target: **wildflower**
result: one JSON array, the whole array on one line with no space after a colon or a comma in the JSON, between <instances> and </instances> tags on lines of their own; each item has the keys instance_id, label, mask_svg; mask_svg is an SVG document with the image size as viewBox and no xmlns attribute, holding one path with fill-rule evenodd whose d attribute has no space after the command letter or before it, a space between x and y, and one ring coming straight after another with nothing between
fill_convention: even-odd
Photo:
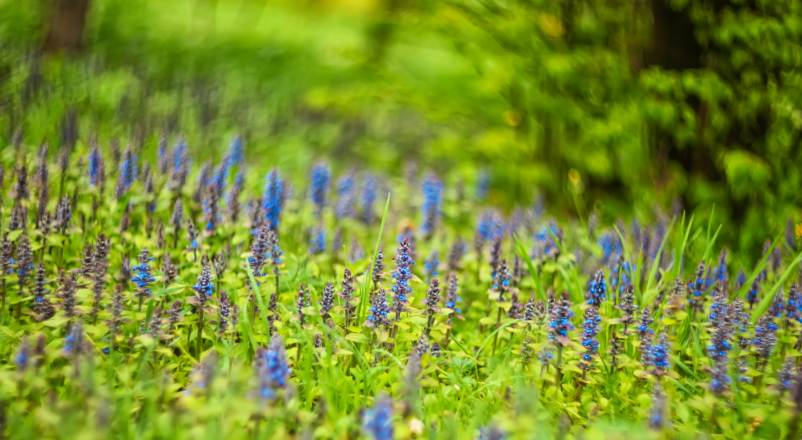
<instances>
[{"instance_id":1,"label":"wildflower","mask_svg":"<svg viewBox=\"0 0 802 440\"><path fill-rule=\"evenodd\" d=\"M650 326L653 321L648 308L644 308L642 311L641 319L637 329L640 341L641 361L644 365L649 365L651 361L650 357L651 355L651 342L653 331Z\"/></svg>"},{"instance_id":2,"label":"wildflower","mask_svg":"<svg viewBox=\"0 0 802 440\"><path fill-rule=\"evenodd\" d=\"M30 241L25 233L18 238L16 245L16 274L17 274L20 286L24 285L28 277L34 268L32 251L30 245Z\"/></svg>"},{"instance_id":3,"label":"wildflower","mask_svg":"<svg viewBox=\"0 0 802 440\"><path fill-rule=\"evenodd\" d=\"M123 322L122 315L124 304L123 305L124 298L123 296L122 285L118 285L112 297L112 315L109 321L109 326L112 342L117 335L120 326Z\"/></svg>"},{"instance_id":4,"label":"wildflower","mask_svg":"<svg viewBox=\"0 0 802 440\"><path fill-rule=\"evenodd\" d=\"M754 306L757 301L760 291L760 275L753 282L750 288L747 293L746 299L750 306L750 308L754 307Z\"/></svg>"},{"instance_id":5,"label":"wildflower","mask_svg":"<svg viewBox=\"0 0 802 440\"><path fill-rule=\"evenodd\" d=\"M669 348L666 334L662 333L659 338L657 343L651 346L650 355L650 360L652 368L652 372L655 376L660 377L666 374L666 371L669 367L669 361L668 354Z\"/></svg>"},{"instance_id":6,"label":"wildflower","mask_svg":"<svg viewBox=\"0 0 802 440\"><path fill-rule=\"evenodd\" d=\"M502 259L501 255L502 251L501 248L502 242L500 237L492 242L490 254L490 259L489 263L491 268L491 279L495 280L497 276L500 264Z\"/></svg>"},{"instance_id":7,"label":"wildflower","mask_svg":"<svg viewBox=\"0 0 802 440\"><path fill-rule=\"evenodd\" d=\"M706 289L706 284L704 279L705 267L704 262L700 262L697 268L695 280L689 284L690 298L690 304L697 309L701 309L704 300L703 296Z\"/></svg>"},{"instance_id":8,"label":"wildflower","mask_svg":"<svg viewBox=\"0 0 802 440\"><path fill-rule=\"evenodd\" d=\"M511 277L508 266L506 260L502 260L500 264L499 268L493 281L493 289L499 294L498 301L505 301L505 295L510 291L511 285Z\"/></svg>"},{"instance_id":9,"label":"wildflower","mask_svg":"<svg viewBox=\"0 0 802 440\"><path fill-rule=\"evenodd\" d=\"M157 197L156 193L153 179L153 175L148 168L147 177L145 183L145 187L146 193L148 198L146 203L147 223L146 230L149 231L152 229L153 218L156 208L156 201Z\"/></svg>"},{"instance_id":10,"label":"wildflower","mask_svg":"<svg viewBox=\"0 0 802 440\"><path fill-rule=\"evenodd\" d=\"M83 249L83 255L80 272L82 276L86 277L90 277L93 269L93 246L90 244L86 244Z\"/></svg>"},{"instance_id":11,"label":"wildflower","mask_svg":"<svg viewBox=\"0 0 802 440\"><path fill-rule=\"evenodd\" d=\"M189 158L187 150L187 143L181 139L173 149L172 160L171 185L174 191L179 192L184 185L188 174L189 166Z\"/></svg>"},{"instance_id":12,"label":"wildflower","mask_svg":"<svg viewBox=\"0 0 802 440\"><path fill-rule=\"evenodd\" d=\"M365 255L364 254L364 250L356 238L352 238L350 245L348 260L352 263L354 263L363 259Z\"/></svg>"},{"instance_id":13,"label":"wildflower","mask_svg":"<svg viewBox=\"0 0 802 440\"><path fill-rule=\"evenodd\" d=\"M163 258L162 269L164 276L164 282L165 286L172 284L178 276L178 272L177 265L173 264L172 259L169 254L165 254Z\"/></svg>"},{"instance_id":14,"label":"wildflower","mask_svg":"<svg viewBox=\"0 0 802 440\"><path fill-rule=\"evenodd\" d=\"M15 201L12 210L8 228L13 231L16 230L24 230L26 226L27 222L27 211L26 207L22 205L20 201ZM43 230L46 228L48 223L43 220L41 223L45 226L40 226Z\"/></svg>"},{"instance_id":15,"label":"wildflower","mask_svg":"<svg viewBox=\"0 0 802 440\"><path fill-rule=\"evenodd\" d=\"M474 242L477 249L477 253L480 253L485 243L494 241L499 239L503 236L504 226L500 216L497 211L489 210L485 210L480 216L477 224Z\"/></svg>"},{"instance_id":16,"label":"wildflower","mask_svg":"<svg viewBox=\"0 0 802 440\"><path fill-rule=\"evenodd\" d=\"M454 312L448 316L450 321L453 315L460 315L462 312L459 304L461 299L458 293L458 282L457 275L453 272L449 272L447 279L447 287L444 304L445 307L450 309Z\"/></svg>"},{"instance_id":17,"label":"wildflower","mask_svg":"<svg viewBox=\"0 0 802 440\"><path fill-rule=\"evenodd\" d=\"M586 372L591 369L593 359L598 352L599 342L597 337L600 327L601 320L597 306L592 305L585 310L582 339L581 343L585 350L581 357L580 365L583 371Z\"/></svg>"},{"instance_id":18,"label":"wildflower","mask_svg":"<svg viewBox=\"0 0 802 440\"><path fill-rule=\"evenodd\" d=\"M562 240L563 234L562 230L553 222L550 222L549 224L543 227L536 233L534 238L536 243L535 248L532 253L534 257L553 258L558 258L560 251L559 247Z\"/></svg>"},{"instance_id":19,"label":"wildflower","mask_svg":"<svg viewBox=\"0 0 802 440\"><path fill-rule=\"evenodd\" d=\"M540 316L538 316L538 303L536 303L534 297L530 296L524 306L524 310L523 319L527 321L533 321Z\"/></svg>"},{"instance_id":20,"label":"wildflower","mask_svg":"<svg viewBox=\"0 0 802 440\"><path fill-rule=\"evenodd\" d=\"M777 294L775 294L769 307L767 313L774 318L782 318L785 307L784 295L781 289Z\"/></svg>"},{"instance_id":21,"label":"wildflower","mask_svg":"<svg viewBox=\"0 0 802 440\"><path fill-rule=\"evenodd\" d=\"M277 276L283 261L283 254L278 241L278 236L276 232L272 230L268 232L268 246L270 261L272 265L274 270L274 274Z\"/></svg>"},{"instance_id":22,"label":"wildflower","mask_svg":"<svg viewBox=\"0 0 802 440\"><path fill-rule=\"evenodd\" d=\"M726 249L722 249L719 258L718 264L715 269L714 276L716 283L724 285L728 283L728 273L726 260L727 256L727 252Z\"/></svg>"},{"instance_id":23,"label":"wildflower","mask_svg":"<svg viewBox=\"0 0 802 440\"><path fill-rule=\"evenodd\" d=\"M802 294L800 294L799 285L795 284L790 287L786 307L786 318L790 321L795 321L802 324Z\"/></svg>"},{"instance_id":24,"label":"wildflower","mask_svg":"<svg viewBox=\"0 0 802 440\"><path fill-rule=\"evenodd\" d=\"M423 336L410 353L408 358L405 372L404 383L405 402L408 409L412 409L420 386L419 379L422 370L421 361L422 356L428 349L428 345Z\"/></svg>"},{"instance_id":25,"label":"wildflower","mask_svg":"<svg viewBox=\"0 0 802 440\"><path fill-rule=\"evenodd\" d=\"M207 393L213 383L216 371L217 361L217 357L216 353L212 351L200 362L193 368L189 376L191 382L188 388L188 393L196 392L199 393Z\"/></svg>"},{"instance_id":26,"label":"wildflower","mask_svg":"<svg viewBox=\"0 0 802 440\"><path fill-rule=\"evenodd\" d=\"M54 308L50 301L47 297L48 291L45 286L46 282L44 266L39 263L37 270L34 292L34 300L33 311L37 316L37 321L43 321L51 318L55 313Z\"/></svg>"},{"instance_id":27,"label":"wildflower","mask_svg":"<svg viewBox=\"0 0 802 440\"><path fill-rule=\"evenodd\" d=\"M371 303L366 325L373 328L377 328L389 325L389 321L388 316L391 308L387 304L386 293L384 289L378 288L371 296Z\"/></svg>"},{"instance_id":28,"label":"wildflower","mask_svg":"<svg viewBox=\"0 0 802 440\"><path fill-rule=\"evenodd\" d=\"M169 169L170 163L170 158L168 153L167 138L163 133L160 137L157 148L158 165L158 169L159 173L163 175L167 175Z\"/></svg>"},{"instance_id":29,"label":"wildflower","mask_svg":"<svg viewBox=\"0 0 802 440\"><path fill-rule=\"evenodd\" d=\"M88 160L88 166L89 182L92 187L98 187L104 179L104 172L103 159L96 144L91 151Z\"/></svg>"},{"instance_id":30,"label":"wildflower","mask_svg":"<svg viewBox=\"0 0 802 440\"><path fill-rule=\"evenodd\" d=\"M353 217L354 213L354 199L355 179L353 174L348 174L338 179L336 186L337 200L335 210L337 218L344 218Z\"/></svg>"},{"instance_id":31,"label":"wildflower","mask_svg":"<svg viewBox=\"0 0 802 440\"><path fill-rule=\"evenodd\" d=\"M283 341L280 336L274 335L268 348L259 350L257 354L257 371L259 382L259 397L264 400L270 401L276 398L279 392L287 389L289 384L288 380L291 370L287 361Z\"/></svg>"},{"instance_id":32,"label":"wildflower","mask_svg":"<svg viewBox=\"0 0 802 440\"><path fill-rule=\"evenodd\" d=\"M506 440L508 437L507 433L498 427L494 425L489 425L491 426L484 427L480 429L479 434L478 440Z\"/></svg>"},{"instance_id":33,"label":"wildflower","mask_svg":"<svg viewBox=\"0 0 802 440\"><path fill-rule=\"evenodd\" d=\"M660 219L662 220L658 221L654 228L654 232L653 239L647 255L649 256L649 261L653 261L657 258L657 254L660 247L664 240L665 235L667 231L667 225L665 219ZM661 258L655 263L659 266L661 263L662 257L661 253Z\"/></svg>"},{"instance_id":34,"label":"wildflower","mask_svg":"<svg viewBox=\"0 0 802 440\"><path fill-rule=\"evenodd\" d=\"M326 246L326 241L325 230L321 226L317 226L311 231L310 238L310 254L321 254L325 252Z\"/></svg>"},{"instance_id":35,"label":"wildflower","mask_svg":"<svg viewBox=\"0 0 802 440\"><path fill-rule=\"evenodd\" d=\"M321 316L324 321L328 321L330 317L330 313L334 305L334 286L332 282L328 282L324 287L321 297L320 308L320 312Z\"/></svg>"},{"instance_id":36,"label":"wildflower","mask_svg":"<svg viewBox=\"0 0 802 440\"><path fill-rule=\"evenodd\" d=\"M228 262L225 253L221 252L213 255L212 261L212 265L215 271L215 275L217 280L221 280L224 274L227 267Z\"/></svg>"},{"instance_id":37,"label":"wildflower","mask_svg":"<svg viewBox=\"0 0 802 440\"><path fill-rule=\"evenodd\" d=\"M194 191L191 199L197 203L201 203L203 198L204 193L211 182L212 178L212 165L210 162L206 162L201 169L198 178L197 185Z\"/></svg>"},{"instance_id":38,"label":"wildflower","mask_svg":"<svg viewBox=\"0 0 802 440\"><path fill-rule=\"evenodd\" d=\"M200 189L202 190L200 191L209 193L214 192L220 196L224 193L230 170L228 165L228 161L224 159L214 172L209 181L205 182L206 186Z\"/></svg>"},{"instance_id":39,"label":"wildflower","mask_svg":"<svg viewBox=\"0 0 802 440\"><path fill-rule=\"evenodd\" d=\"M15 263L14 254L14 249L12 243L8 239L7 234L4 234L1 247L0 245L0 277L5 283L4 276L5 275L13 273L13 267ZM5 294L5 287L3 290L3 294Z\"/></svg>"},{"instance_id":40,"label":"wildflower","mask_svg":"<svg viewBox=\"0 0 802 440\"><path fill-rule=\"evenodd\" d=\"M415 262L410 254L410 241L405 237L401 242L397 251L395 259L396 264L396 268L392 275L395 282L392 288L393 294L393 309L396 314L396 320L398 320L408 301L408 297L412 290L409 284L412 274L412 266Z\"/></svg>"},{"instance_id":41,"label":"wildflower","mask_svg":"<svg viewBox=\"0 0 802 440\"><path fill-rule=\"evenodd\" d=\"M301 284L298 289L297 293L296 306L298 317L299 326L303 326L305 322L305 317L304 308L310 306L310 297L305 285Z\"/></svg>"},{"instance_id":42,"label":"wildflower","mask_svg":"<svg viewBox=\"0 0 802 440\"><path fill-rule=\"evenodd\" d=\"M513 260L512 279L514 286L518 287L523 277L524 273L523 266L521 260L518 255L515 255Z\"/></svg>"},{"instance_id":43,"label":"wildflower","mask_svg":"<svg viewBox=\"0 0 802 440\"><path fill-rule=\"evenodd\" d=\"M64 353L67 355L77 355L84 351L85 345L83 329L80 321L79 321L72 324L64 342Z\"/></svg>"},{"instance_id":44,"label":"wildflower","mask_svg":"<svg viewBox=\"0 0 802 440\"><path fill-rule=\"evenodd\" d=\"M551 307L551 316L549 324L549 340L553 341L561 346L568 345L568 333L574 328L571 320L573 313L570 308L570 302L567 292L563 292L562 298Z\"/></svg>"},{"instance_id":45,"label":"wildflower","mask_svg":"<svg viewBox=\"0 0 802 440\"><path fill-rule=\"evenodd\" d=\"M73 271L66 273L62 271L60 275L59 283L61 287L61 294L62 306L66 316L70 319L75 316L75 306L76 300L75 295L77 287L77 273Z\"/></svg>"},{"instance_id":46,"label":"wildflower","mask_svg":"<svg viewBox=\"0 0 802 440\"><path fill-rule=\"evenodd\" d=\"M730 305L729 316L734 334L738 335L739 341L739 345L742 350L746 349L749 344L749 340L745 336L750 318L750 314L746 312L743 301L739 299L735 299Z\"/></svg>"},{"instance_id":47,"label":"wildflower","mask_svg":"<svg viewBox=\"0 0 802 440\"><path fill-rule=\"evenodd\" d=\"M774 248L772 252L770 260L772 272L776 274L779 273L779 269L782 263L782 252L780 246Z\"/></svg>"},{"instance_id":48,"label":"wildflower","mask_svg":"<svg viewBox=\"0 0 802 440\"><path fill-rule=\"evenodd\" d=\"M658 383L655 383L652 396L652 406L649 415L649 426L653 429L660 430L664 428L666 424L666 420L665 419L667 411L666 404L666 397Z\"/></svg>"},{"instance_id":49,"label":"wildflower","mask_svg":"<svg viewBox=\"0 0 802 440\"><path fill-rule=\"evenodd\" d=\"M590 281L588 287L588 293L586 299L587 304L592 306L599 307L606 296L607 287L605 282L604 275L602 270L598 270Z\"/></svg>"},{"instance_id":50,"label":"wildflower","mask_svg":"<svg viewBox=\"0 0 802 440\"><path fill-rule=\"evenodd\" d=\"M475 195L477 201L483 201L487 196L489 190L490 182L490 178L489 173L485 170L481 170L477 179Z\"/></svg>"},{"instance_id":51,"label":"wildflower","mask_svg":"<svg viewBox=\"0 0 802 440\"><path fill-rule=\"evenodd\" d=\"M218 328L219 334L223 335L226 331L228 326L231 315L231 303L228 296L226 292L222 291L219 296L219 307L218 311L219 315L219 321Z\"/></svg>"},{"instance_id":52,"label":"wildflower","mask_svg":"<svg viewBox=\"0 0 802 440\"><path fill-rule=\"evenodd\" d=\"M676 279L673 287L670 292L668 302L668 307L669 313L674 314L682 308L683 304L683 300L686 295L685 292L686 286L680 279Z\"/></svg>"},{"instance_id":53,"label":"wildflower","mask_svg":"<svg viewBox=\"0 0 802 440\"><path fill-rule=\"evenodd\" d=\"M760 319L755 327L755 334L752 343L756 348L758 356L763 362L767 361L777 340L776 333L778 328L771 315L767 314L760 318Z\"/></svg>"},{"instance_id":54,"label":"wildflower","mask_svg":"<svg viewBox=\"0 0 802 440\"><path fill-rule=\"evenodd\" d=\"M440 263L439 256L437 252L433 251L430 255L424 262L424 267L427 279L431 279L438 276L438 271Z\"/></svg>"},{"instance_id":55,"label":"wildflower","mask_svg":"<svg viewBox=\"0 0 802 440\"><path fill-rule=\"evenodd\" d=\"M618 293L619 295L630 286L632 286L632 272L635 268L633 264L628 261L621 262L621 264L618 287Z\"/></svg>"},{"instance_id":56,"label":"wildflower","mask_svg":"<svg viewBox=\"0 0 802 440\"><path fill-rule=\"evenodd\" d=\"M168 311L168 332L172 333L181 319L181 312L182 304L180 300L175 300ZM232 325L235 325L233 318L232 319Z\"/></svg>"},{"instance_id":57,"label":"wildflower","mask_svg":"<svg viewBox=\"0 0 802 440\"><path fill-rule=\"evenodd\" d=\"M284 183L277 170L274 169L268 174L263 197L263 208L266 222L268 227L274 231L278 230L281 215L284 201Z\"/></svg>"},{"instance_id":58,"label":"wildflower","mask_svg":"<svg viewBox=\"0 0 802 440\"><path fill-rule=\"evenodd\" d=\"M228 194L227 201L229 212L229 219L233 224L239 219L240 211L240 198L244 185L244 175L241 169L236 176L234 182L234 184Z\"/></svg>"},{"instance_id":59,"label":"wildflower","mask_svg":"<svg viewBox=\"0 0 802 440\"><path fill-rule=\"evenodd\" d=\"M416 254L416 240L413 228L412 228L411 224L405 224L398 237L398 241L399 245L405 240L409 243L407 247L409 256L413 261L417 259Z\"/></svg>"},{"instance_id":60,"label":"wildflower","mask_svg":"<svg viewBox=\"0 0 802 440\"><path fill-rule=\"evenodd\" d=\"M723 394L728 388L731 380L728 374L726 362L722 361L714 363L712 373L710 389L717 395Z\"/></svg>"},{"instance_id":61,"label":"wildflower","mask_svg":"<svg viewBox=\"0 0 802 440\"><path fill-rule=\"evenodd\" d=\"M794 364L792 359L786 359L780 372L779 377L778 385L783 392L792 390L794 379Z\"/></svg>"},{"instance_id":62,"label":"wildflower","mask_svg":"<svg viewBox=\"0 0 802 440\"><path fill-rule=\"evenodd\" d=\"M211 234L215 231L220 220L220 217L218 204L222 190L217 188L215 185L208 185L203 193L202 202L205 224L205 230Z\"/></svg>"},{"instance_id":63,"label":"wildflower","mask_svg":"<svg viewBox=\"0 0 802 440\"><path fill-rule=\"evenodd\" d=\"M383 259L383 253L382 249L379 249L376 255L372 270L372 279L374 291L377 288L383 279L384 268Z\"/></svg>"},{"instance_id":64,"label":"wildflower","mask_svg":"<svg viewBox=\"0 0 802 440\"><path fill-rule=\"evenodd\" d=\"M28 177L28 170L25 164L21 164L17 169L14 196L15 201L18 202L23 200L27 200L29 196Z\"/></svg>"},{"instance_id":65,"label":"wildflower","mask_svg":"<svg viewBox=\"0 0 802 440\"><path fill-rule=\"evenodd\" d=\"M745 283L746 281L746 275L743 270L741 270L738 275L736 279L736 283L735 288L737 289L741 289Z\"/></svg>"},{"instance_id":66,"label":"wildflower","mask_svg":"<svg viewBox=\"0 0 802 440\"><path fill-rule=\"evenodd\" d=\"M733 311L726 302L726 295L721 288L716 291L713 305L711 307L710 321L712 328L712 335L710 343L707 348L709 355L713 361L713 370L711 381L711 390L716 394L721 394L727 389L731 378L727 375L728 363L728 354L731 348L731 343L730 341L733 328L732 323L732 316Z\"/></svg>"},{"instance_id":67,"label":"wildflower","mask_svg":"<svg viewBox=\"0 0 802 440\"><path fill-rule=\"evenodd\" d=\"M233 167L238 166L244 161L244 145L241 136L237 135L232 140L229 146L228 152L226 156L226 164L229 168Z\"/></svg>"},{"instance_id":68,"label":"wildflower","mask_svg":"<svg viewBox=\"0 0 802 440\"><path fill-rule=\"evenodd\" d=\"M430 330L434 322L435 313L439 310L440 294L439 280L437 278L433 278L430 283L425 300L426 310L428 322L427 321L426 334Z\"/></svg>"},{"instance_id":69,"label":"wildflower","mask_svg":"<svg viewBox=\"0 0 802 440\"><path fill-rule=\"evenodd\" d=\"M621 240L615 232L608 232L599 239L599 245L602 250L602 264L607 264L613 256L623 256L623 246Z\"/></svg>"},{"instance_id":70,"label":"wildflower","mask_svg":"<svg viewBox=\"0 0 802 440\"><path fill-rule=\"evenodd\" d=\"M269 250L268 247L268 240L269 230L265 224L260 226L251 246L251 254L248 258L248 262L254 277L258 278L264 275L262 270L263 266L267 259Z\"/></svg>"},{"instance_id":71,"label":"wildflower","mask_svg":"<svg viewBox=\"0 0 802 440\"><path fill-rule=\"evenodd\" d=\"M138 170L137 157L130 148L126 150L123 160L120 166L117 185L115 195L118 200L124 195L125 195L138 176Z\"/></svg>"},{"instance_id":72,"label":"wildflower","mask_svg":"<svg viewBox=\"0 0 802 440\"><path fill-rule=\"evenodd\" d=\"M18 371L25 372L29 367L32 354L30 344L27 337L23 338L14 360Z\"/></svg>"},{"instance_id":73,"label":"wildflower","mask_svg":"<svg viewBox=\"0 0 802 440\"><path fill-rule=\"evenodd\" d=\"M72 215L71 203L69 198L65 196L60 199L57 205L56 210L55 224L57 228L61 234L65 234L70 222Z\"/></svg>"},{"instance_id":74,"label":"wildflower","mask_svg":"<svg viewBox=\"0 0 802 440\"><path fill-rule=\"evenodd\" d=\"M211 270L207 261L203 261L202 268L195 285L192 286L196 293L196 297L202 306L213 294L214 290L214 286L212 282Z\"/></svg>"},{"instance_id":75,"label":"wildflower","mask_svg":"<svg viewBox=\"0 0 802 440\"><path fill-rule=\"evenodd\" d=\"M457 271L461 269L461 261L466 251L466 244L463 240L459 239L455 240L450 249L448 258L448 262L447 267L449 271Z\"/></svg>"},{"instance_id":76,"label":"wildflower","mask_svg":"<svg viewBox=\"0 0 802 440\"><path fill-rule=\"evenodd\" d=\"M367 175L364 179L360 200L361 213L360 218L365 224L370 225L373 221L375 216L374 211L374 206L377 195L377 189L378 183L375 177L371 175Z\"/></svg>"},{"instance_id":77,"label":"wildflower","mask_svg":"<svg viewBox=\"0 0 802 440\"><path fill-rule=\"evenodd\" d=\"M626 334L629 327L636 321L634 316L637 309L636 305L634 303L634 288L630 283L624 290L620 297L618 307L623 313L623 317L621 318L621 322L624 326L624 334Z\"/></svg>"},{"instance_id":78,"label":"wildflower","mask_svg":"<svg viewBox=\"0 0 802 440\"><path fill-rule=\"evenodd\" d=\"M792 251L797 251L796 245L796 241L794 223L792 219L788 219L786 223L785 238L786 243Z\"/></svg>"},{"instance_id":79,"label":"wildflower","mask_svg":"<svg viewBox=\"0 0 802 440\"><path fill-rule=\"evenodd\" d=\"M714 300L710 307L709 319L711 323L715 324L717 320L722 319L726 319L728 311L728 307L726 303L726 292L721 288L717 288L714 295Z\"/></svg>"},{"instance_id":80,"label":"wildflower","mask_svg":"<svg viewBox=\"0 0 802 440\"><path fill-rule=\"evenodd\" d=\"M190 244L190 249L195 250L199 249L198 234L197 227L192 219L188 219L188 225L187 229L188 237Z\"/></svg>"},{"instance_id":81,"label":"wildflower","mask_svg":"<svg viewBox=\"0 0 802 440\"><path fill-rule=\"evenodd\" d=\"M153 260L146 249L143 249L138 256L138 264L131 269L136 273L131 280L137 287L137 295L139 299L140 305L145 298L151 296L152 291L150 286L156 281L151 272L150 262Z\"/></svg>"},{"instance_id":82,"label":"wildflower","mask_svg":"<svg viewBox=\"0 0 802 440\"><path fill-rule=\"evenodd\" d=\"M150 321L147 330L148 334L158 341L162 339L162 326L163 322L162 317L162 310L161 306L158 306L153 309Z\"/></svg>"},{"instance_id":83,"label":"wildflower","mask_svg":"<svg viewBox=\"0 0 802 440\"><path fill-rule=\"evenodd\" d=\"M381 395L376 400L373 407L365 410L362 415L362 428L366 434L374 440L392 440L394 436L392 421L392 402L389 397L385 395Z\"/></svg>"},{"instance_id":84,"label":"wildflower","mask_svg":"<svg viewBox=\"0 0 802 440\"><path fill-rule=\"evenodd\" d=\"M326 199L330 177L330 171L327 165L318 162L312 169L310 178L311 182L310 196L315 208L315 213L318 218L321 217L323 209L326 204Z\"/></svg>"},{"instance_id":85,"label":"wildflower","mask_svg":"<svg viewBox=\"0 0 802 440\"><path fill-rule=\"evenodd\" d=\"M427 239L432 237L440 220L442 205L442 195L443 183L434 175L429 175L424 179L423 186L424 201L421 207L423 220L422 223L422 232Z\"/></svg>"},{"instance_id":86,"label":"wildflower","mask_svg":"<svg viewBox=\"0 0 802 440\"><path fill-rule=\"evenodd\" d=\"M620 294L619 285L620 274L623 263L623 258L619 256L613 264L611 264L609 280L611 291L612 296L614 303L617 303L616 293Z\"/></svg>"}]
</instances>

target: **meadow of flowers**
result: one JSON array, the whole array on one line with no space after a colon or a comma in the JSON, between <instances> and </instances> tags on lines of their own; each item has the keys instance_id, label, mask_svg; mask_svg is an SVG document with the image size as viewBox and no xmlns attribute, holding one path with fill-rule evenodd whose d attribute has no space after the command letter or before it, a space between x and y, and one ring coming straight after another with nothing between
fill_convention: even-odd
<instances>
[{"instance_id":1,"label":"meadow of flowers","mask_svg":"<svg viewBox=\"0 0 802 440\"><path fill-rule=\"evenodd\" d=\"M348 168L338 172L321 160L307 169L278 169L249 155L246 141L236 136L215 163L180 139L163 137L154 148L122 148L119 141L57 150L14 143L3 151L0 339L0 422L8 438L76 437L154 438L588 438L618 436L624 438L799 438L802 407L802 294L799 288L799 239L794 228L767 239L763 253L748 265L717 246L718 226L680 214L658 214L652 224L616 222L606 226L596 218L556 221L541 202L521 200L521 207L507 214L495 209L487 196L493 185L484 173L472 184L409 166L401 178Z\"/></svg>"}]
</instances>

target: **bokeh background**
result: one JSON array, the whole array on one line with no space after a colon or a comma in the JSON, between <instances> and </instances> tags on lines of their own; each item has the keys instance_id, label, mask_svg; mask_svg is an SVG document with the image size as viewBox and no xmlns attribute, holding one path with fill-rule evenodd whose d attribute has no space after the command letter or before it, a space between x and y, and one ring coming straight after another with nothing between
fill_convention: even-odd
<instances>
[{"instance_id":1,"label":"bokeh background","mask_svg":"<svg viewBox=\"0 0 802 440\"><path fill-rule=\"evenodd\" d=\"M542 201L554 215L607 220L655 217L687 210L726 225L721 238L735 249L756 251L768 235L790 233L799 221L802 153L802 2L795 0L137 0L0 0L0 128L3 144L35 147L45 141L62 148L92 141L125 143L151 151L161 135L186 137L191 148L219 158L235 133L245 137L250 161L303 173L316 158L328 159L337 169L370 168L401 175L416 168L436 171L451 184L473 185L486 174L490 182L490 201L510 208Z\"/></svg>"}]
</instances>

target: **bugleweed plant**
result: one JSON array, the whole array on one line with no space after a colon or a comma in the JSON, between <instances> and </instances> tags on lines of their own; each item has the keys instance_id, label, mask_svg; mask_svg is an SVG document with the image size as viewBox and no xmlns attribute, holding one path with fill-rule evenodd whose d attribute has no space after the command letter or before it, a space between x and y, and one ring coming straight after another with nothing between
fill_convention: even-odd
<instances>
[{"instance_id":1,"label":"bugleweed plant","mask_svg":"<svg viewBox=\"0 0 802 440\"><path fill-rule=\"evenodd\" d=\"M399 179L315 162L307 169L285 169L249 155L246 142L238 136L218 162L194 152L184 140L163 138L155 148L122 148L119 143L34 151L21 144L3 151L0 337L0 427L8 438L477 438L596 438L613 434L635 438L800 438L802 410L802 294L799 287L799 236L767 234L766 248L756 259L717 251L718 229L683 215L659 216L653 224L558 221L539 205L525 202L507 217L486 196L493 183L480 176L475 192L425 170Z\"/></svg>"}]
</instances>

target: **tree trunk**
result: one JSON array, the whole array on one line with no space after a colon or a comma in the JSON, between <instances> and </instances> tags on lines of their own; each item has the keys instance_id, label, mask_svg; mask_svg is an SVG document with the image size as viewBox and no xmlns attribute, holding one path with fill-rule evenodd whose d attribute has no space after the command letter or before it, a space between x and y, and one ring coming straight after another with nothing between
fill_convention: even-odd
<instances>
[{"instance_id":1,"label":"tree trunk","mask_svg":"<svg viewBox=\"0 0 802 440\"><path fill-rule=\"evenodd\" d=\"M50 53L60 52L75 53L80 52L83 48L83 36L89 9L89 0L52 0L49 7L46 34L43 46L44 51Z\"/></svg>"}]
</instances>

